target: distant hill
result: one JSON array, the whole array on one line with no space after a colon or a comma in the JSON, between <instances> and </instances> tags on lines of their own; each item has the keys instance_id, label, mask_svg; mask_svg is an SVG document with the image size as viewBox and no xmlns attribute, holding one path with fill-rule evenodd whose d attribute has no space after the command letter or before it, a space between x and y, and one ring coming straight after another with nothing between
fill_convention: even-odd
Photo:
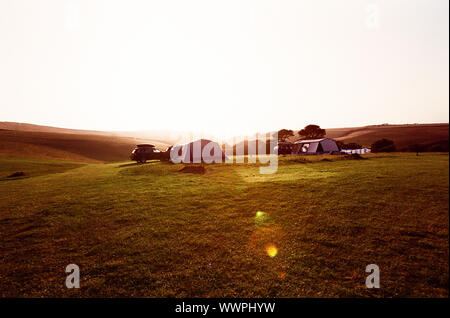
<instances>
[{"instance_id":1,"label":"distant hill","mask_svg":"<svg viewBox=\"0 0 450 318\"><path fill-rule=\"evenodd\" d=\"M48 126L38 125L25 123L11 122L0 122L0 130L10 130L19 131L36 132L59 133L69 134L92 135L113 136L116 135L112 132L103 131L87 130L75 129L63 128Z\"/></svg>"},{"instance_id":2,"label":"distant hill","mask_svg":"<svg viewBox=\"0 0 450 318\"><path fill-rule=\"evenodd\" d=\"M67 134L90 135L108 136L125 137L150 140L155 144L169 145L182 142L189 142L186 137L193 133L186 131L158 130L122 131L108 131L88 130L64 128L50 126L46 126L26 123L10 122L0 122L0 130L10 130L19 131L36 132L59 133Z\"/></svg>"},{"instance_id":3,"label":"distant hill","mask_svg":"<svg viewBox=\"0 0 450 318\"><path fill-rule=\"evenodd\" d=\"M189 133L175 132L160 130L136 132L112 132L70 129L29 124L6 122L0 122L0 156L7 157L20 157L58 159L87 162L107 162L127 160L132 149L139 143L151 143L163 150L170 145L178 143L183 139L189 137ZM448 151L449 131L449 124L416 124L412 125L380 125L346 128L327 128L327 137L342 141L346 143L355 142L367 147L377 140L383 138L393 139L398 150L403 150L415 144L424 145L430 148L437 146L442 147ZM299 140L298 130L290 141ZM260 142L259 148L264 147L264 142Z\"/></svg>"},{"instance_id":4,"label":"distant hill","mask_svg":"<svg viewBox=\"0 0 450 318\"><path fill-rule=\"evenodd\" d=\"M97 134L97 135L47 132L12 130L0 129L0 156L5 157L37 158L58 159L86 162L103 162L124 161L128 159L131 152L137 143L152 143L164 150L168 145L161 143L152 141L152 140L113 136Z\"/></svg>"},{"instance_id":5,"label":"distant hill","mask_svg":"<svg viewBox=\"0 0 450 318\"><path fill-rule=\"evenodd\" d=\"M421 144L425 145L436 144L447 144L448 150L449 132L449 124L443 123L441 124L433 124L389 125L375 125L359 127L343 128L326 128L327 137L347 143L354 142L369 148L374 141L384 138L393 140L399 151L415 144ZM299 139L298 131L295 131L295 136L289 139L291 142Z\"/></svg>"},{"instance_id":6,"label":"distant hill","mask_svg":"<svg viewBox=\"0 0 450 318\"><path fill-rule=\"evenodd\" d=\"M449 124L416 124L414 125L383 125L371 126L349 129L347 131L340 129L327 129L327 136L345 142L345 143L354 142L361 144L364 146L369 146L377 140L384 138L393 140L398 150L404 149L415 144L435 144L446 143L448 150L449 132Z\"/></svg>"}]
</instances>

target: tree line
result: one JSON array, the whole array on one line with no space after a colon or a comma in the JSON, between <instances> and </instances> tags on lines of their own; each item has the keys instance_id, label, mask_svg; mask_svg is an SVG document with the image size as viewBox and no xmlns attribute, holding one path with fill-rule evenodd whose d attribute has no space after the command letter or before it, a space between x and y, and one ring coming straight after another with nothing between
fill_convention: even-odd
<instances>
[{"instance_id":1,"label":"tree line","mask_svg":"<svg viewBox=\"0 0 450 318\"><path fill-rule=\"evenodd\" d=\"M311 124L302 129L298 132L298 135L303 139L317 139L324 138L326 134L326 130L317 125L313 125ZM287 139L295 136L294 132L295 131L286 129L282 129L278 131L278 141L281 142L286 142Z\"/></svg>"}]
</instances>

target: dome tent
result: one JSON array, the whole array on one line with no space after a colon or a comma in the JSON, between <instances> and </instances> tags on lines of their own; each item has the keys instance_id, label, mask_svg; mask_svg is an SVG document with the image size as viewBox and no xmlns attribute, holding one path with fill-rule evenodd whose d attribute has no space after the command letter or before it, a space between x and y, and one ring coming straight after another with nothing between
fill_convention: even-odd
<instances>
[{"instance_id":1,"label":"dome tent","mask_svg":"<svg viewBox=\"0 0 450 318\"><path fill-rule=\"evenodd\" d=\"M339 152L339 148L334 140L326 138L320 138L322 139L299 140L295 142L293 147L292 154L317 154L328 153Z\"/></svg>"},{"instance_id":2,"label":"dome tent","mask_svg":"<svg viewBox=\"0 0 450 318\"><path fill-rule=\"evenodd\" d=\"M223 162L228 159L217 142L205 139L200 139L186 144L173 146L170 152L170 157L172 162L177 163L214 163L219 163Z\"/></svg>"}]
</instances>

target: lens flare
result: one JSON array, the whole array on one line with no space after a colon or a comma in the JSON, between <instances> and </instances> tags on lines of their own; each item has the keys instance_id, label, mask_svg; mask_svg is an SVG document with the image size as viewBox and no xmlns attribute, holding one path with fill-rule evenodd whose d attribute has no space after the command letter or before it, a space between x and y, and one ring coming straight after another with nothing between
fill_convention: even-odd
<instances>
[{"instance_id":1,"label":"lens flare","mask_svg":"<svg viewBox=\"0 0 450 318\"><path fill-rule=\"evenodd\" d=\"M272 258L276 256L278 252L278 251L277 247L273 244L268 244L266 247L266 252L268 256Z\"/></svg>"}]
</instances>

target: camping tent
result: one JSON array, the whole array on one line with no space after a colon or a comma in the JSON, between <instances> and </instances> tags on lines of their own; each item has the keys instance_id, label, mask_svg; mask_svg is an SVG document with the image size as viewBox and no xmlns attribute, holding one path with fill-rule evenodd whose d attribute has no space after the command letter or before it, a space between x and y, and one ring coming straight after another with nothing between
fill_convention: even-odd
<instances>
[{"instance_id":1,"label":"camping tent","mask_svg":"<svg viewBox=\"0 0 450 318\"><path fill-rule=\"evenodd\" d=\"M317 154L326 153L339 152L339 148L334 140L326 138L320 138L322 139L300 140L295 142L293 147L292 154Z\"/></svg>"},{"instance_id":2,"label":"camping tent","mask_svg":"<svg viewBox=\"0 0 450 318\"><path fill-rule=\"evenodd\" d=\"M253 139L254 140L248 140L246 139L242 141L235 144L232 148L230 152L226 154L235 155L254 155L265 154L270 153L270 149L267 149L268 147L269 140L266 141Z\"/></svg>"},{"instance_id":3,"label":"camping tent","mask_svg":"<svg viewBox=\"0 0 450 318\"><path fill-rule=\"evenodd\" d=\"M172 162L177 163L183 162L184 163L202 163L200 162L210 163L214 162L218 163L222 162L227 159L228 159L217 142L205 139L201 139L196 141L181 145L176 145L171 148L170 153L170 157Z\"/></svg>"}]
</instances>

